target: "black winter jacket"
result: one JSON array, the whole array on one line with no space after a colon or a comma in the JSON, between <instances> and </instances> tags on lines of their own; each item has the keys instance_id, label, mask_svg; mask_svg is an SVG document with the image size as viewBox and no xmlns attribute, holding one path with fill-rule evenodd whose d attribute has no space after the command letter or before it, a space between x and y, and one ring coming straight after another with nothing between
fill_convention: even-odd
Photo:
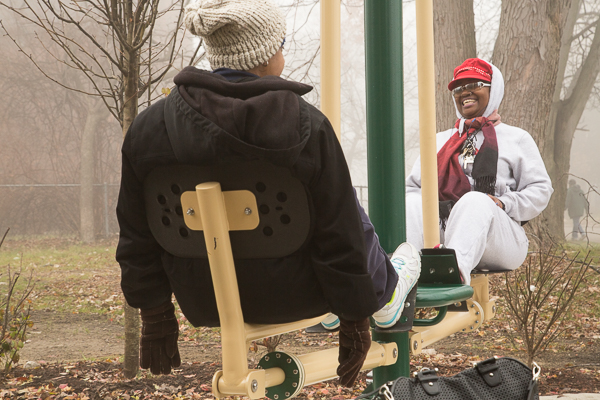
<instances>
[{"instance_id":1,"label":"black winter jacket","mask_svg":"<svg viewBox=\"0 0 600 400\"><path fill-rule=\"evenodd\" d=\"M230 82L216 74L189 67L174 77L176 87L167 98L153 104L135 119L125 138L122 149L122 177L117 209L120 233L116 256L122 271L121 285L127 301L131 306L142 309L155 307L169 300L173 292L183 313L194 326L217 326L219 322L209 267L207 259L188 259L176 257L164 251L152 236L147 223L143 195L143 182L148 173L158 166L178 164L168 134L184 142L194 163L208 165L251 159L262 159L287 168L303 183L312 206L311 233L307 244L291 255L280 259L235 260L244 320L251 323L281 323L317 316L331 311L346 319L355 320L367 317L379 308L371 279L367 272L364 235L345 159L332 127L323 114L300 97L311 90L310 86L271 76Z\"/></svg>"}]
</instances>

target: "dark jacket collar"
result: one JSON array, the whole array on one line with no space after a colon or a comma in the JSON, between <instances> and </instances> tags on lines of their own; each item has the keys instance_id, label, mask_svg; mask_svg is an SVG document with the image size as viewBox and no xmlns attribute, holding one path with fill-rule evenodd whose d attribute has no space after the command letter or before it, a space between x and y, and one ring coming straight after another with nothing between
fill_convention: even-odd
<instances>
[{"instance_id":1,"label":"dark jacket collar","mask_svg":"<svg viewBox=\"0 0 600 400\"><path fill-rule=\"evenodd\" d=\"M281 90L285 90L293 92L301 96L311 91L312 87L308 85L296 82L286 80L280 77L272 76L258 77L253 80L245 80L242 82L230 82L224 76L190 66L185 68L178 74L174 78L174 83L178 86L197 86L224 96L242 99L245 99L262 94L268 91Z\"/></svg>"},{"instance_id":2,"label":"dark jacket collar","mask_svg":"<svg viewBox=\"0 0 600 400\"><path fill-rule=\"evenodd\" d=\"M243 71L227 68L219 68L211 72L222 76L226 79L231 82L238 82L244 79L256 79L260 77L254 74L247 71Z\"/></svg>"},{"instance_id":3,"label":"dark jacket collar","mask_svg":"<svg viewBox=\"0 0 600 400\"><path fill-rule=\"evenodd\" d=\"M204 162L221 162L230 155L236 157L267 159L280 165L292 165L306 144L311 133L311 119L310 106L299 96L311 90L310 86L272 76L257 78L248 77L236 82L231 82L220 75L190 67L187 67L173 79L178 87L167 97L164 110L167 131L172 145L179 162L187 163Z\"/></svg>"}]
</instances>

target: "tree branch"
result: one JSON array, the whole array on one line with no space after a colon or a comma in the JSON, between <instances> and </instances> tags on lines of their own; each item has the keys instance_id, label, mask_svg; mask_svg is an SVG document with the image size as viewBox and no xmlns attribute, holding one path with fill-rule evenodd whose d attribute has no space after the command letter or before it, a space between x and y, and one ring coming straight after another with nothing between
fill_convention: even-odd
<instances>
[{"instance_id":1,"label":"tree branch","mask_svg":"<svg viewBox=\"0 0 600 400\"><path fill-rule=\"evenodd\" d=\"M568 91L571 94L565 100L567 108L576 108L579 103L583 102L585 107L585 103L589 97L591 89L595 82L599 71L600 71L600 18L595 21L595 30L594 37L587 56L584 62L576 75L577 78L572 81Z\"/></svg>"}]
</instances>

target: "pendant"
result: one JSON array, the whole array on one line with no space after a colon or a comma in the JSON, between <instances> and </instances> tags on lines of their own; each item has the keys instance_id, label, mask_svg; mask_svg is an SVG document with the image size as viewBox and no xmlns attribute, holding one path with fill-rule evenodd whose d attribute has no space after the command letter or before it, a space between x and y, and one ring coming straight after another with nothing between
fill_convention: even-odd
<instances>
[{"instance_id":1,"label":"pendant","mask_svg":"<svg viewBox=\"0 0 600 400\"><path fill-rule=\"evenodd\" d=\"M466 169L468 165L469 164L473 164L474 162L474 156L470 154L466 156L465 156L463 160L464 166Z\"/></svg>"}]
</instances>

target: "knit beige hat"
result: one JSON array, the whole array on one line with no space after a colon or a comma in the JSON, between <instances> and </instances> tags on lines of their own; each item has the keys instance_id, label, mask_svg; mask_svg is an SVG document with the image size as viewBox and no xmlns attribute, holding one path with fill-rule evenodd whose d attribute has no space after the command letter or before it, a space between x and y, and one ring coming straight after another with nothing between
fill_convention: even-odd
<instances>
[{"instance_id":1,"label":"knit beige hat","mask_svg":"<svg viewBox=\"0 0 600 400\"><path fill-rule=\"evenodd\" d=\"M278 7L267 0L200 0L186 7L185 22L187 28L192 34L203 37L208 59L212 69L224 67L240 70L249 70L266 62L275 55L281 46L285 36L285 20Z\"/></svg>"}]
</instances>

